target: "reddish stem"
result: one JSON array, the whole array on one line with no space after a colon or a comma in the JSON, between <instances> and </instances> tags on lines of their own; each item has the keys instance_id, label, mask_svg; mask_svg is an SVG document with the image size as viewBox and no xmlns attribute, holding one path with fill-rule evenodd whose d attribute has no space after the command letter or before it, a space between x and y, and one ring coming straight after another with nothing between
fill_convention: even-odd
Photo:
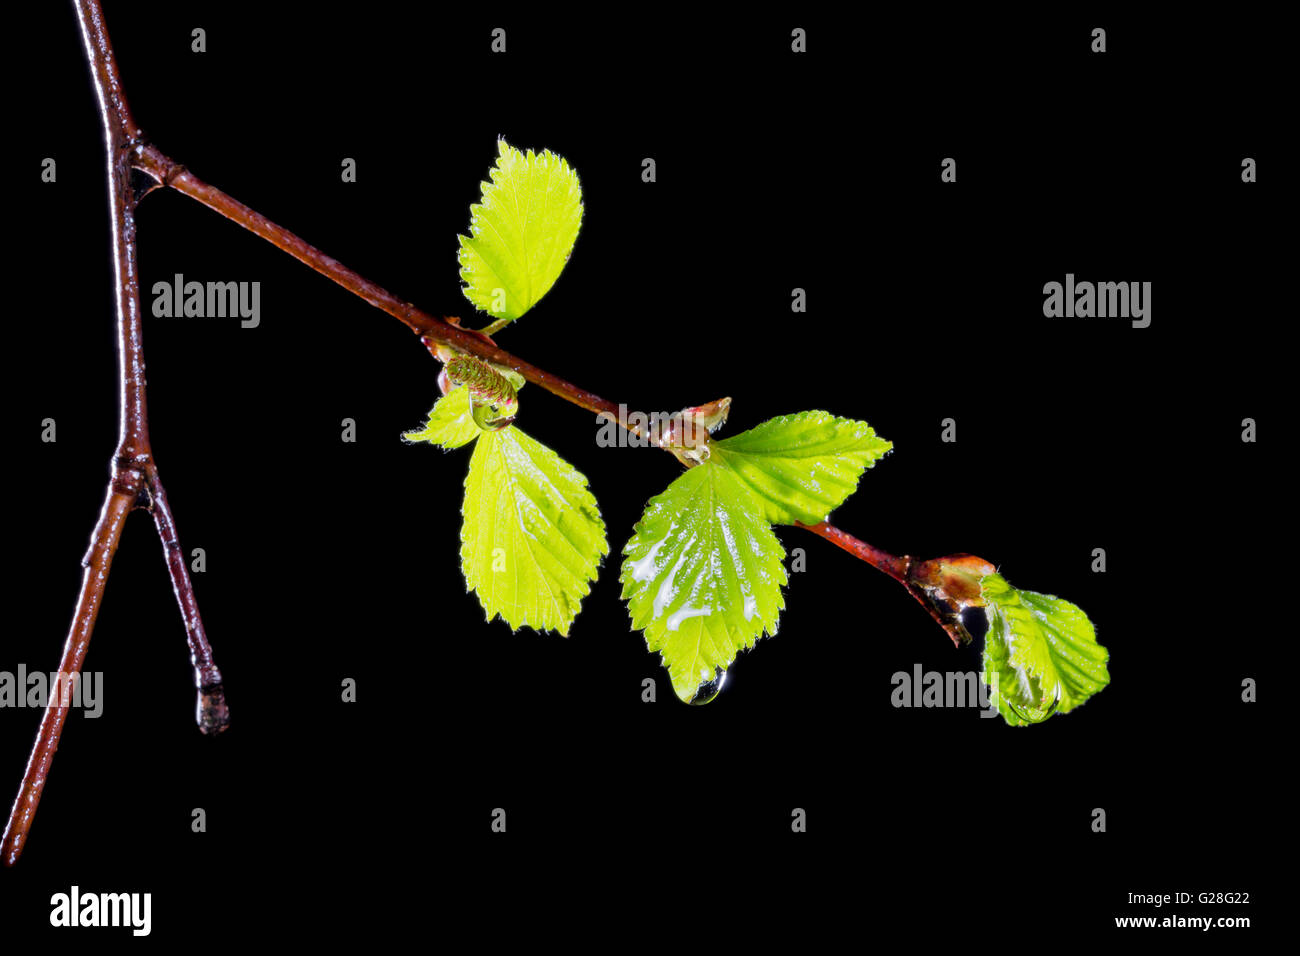
<instances>
[{"instance_id":1,"label":"reddish stem","mask_svg":"<svg viewBox=\"0 0 1300 956\"><path fill-rule=\"evenodd\" d=\"M809 530L859 558L903 584L908 586L907 571L911 560L909 556L897 556L884 551L823 521L815 525L809 525L796 521L796 526Z\"/></svg>"},{"instance_id":2,"label":"reddish stem","mask_svg":"<svg viewBox=\"0 0 1300 956\"><path fill-rule=\"evenodd\" d=\"M897 556L884 551L824 521L814 525L807 525L796 521L796 526L806 529L822 537L888 575L901 584L927 611L935 622L942 627L957 647L971 639L960 623L960 617L945 616L936 605L934 600L919 583L914 573L914 562L911 556Z\"/></svg>"}]
</instances>

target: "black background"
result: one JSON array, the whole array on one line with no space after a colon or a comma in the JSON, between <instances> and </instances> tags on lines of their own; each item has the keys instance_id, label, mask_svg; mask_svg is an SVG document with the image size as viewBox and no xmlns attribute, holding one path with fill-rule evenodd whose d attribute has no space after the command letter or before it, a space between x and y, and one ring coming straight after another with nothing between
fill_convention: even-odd
<instances>
[{"instance_id":1,"label":"black background","mask_svg":"<svg viewBox=\"0 0 1300 956\"><path fill-rule=\"evenodd\" d=\"M138 213L152 438L185 548L207 551L195 588L226 684L234 724L216 740L197 733L185 640L153 529L142 515L129 521L85 668L106 675L102 718L71 717L24 858L0 883L7 933L46 932L52 892L152 891L155 939L242 937L266 923L313 938L471 922L499 934L522 899L556 902L532 932L583 935L596 912L628 918L626 933L700 944L784 917L815 938L833 925L989 940L1028 931L1085 936L1112 928L1130 892L1251 891L1252 934L1266 923L1280 696L1264 655L1291 637L1279 545L1284 331L1277 67L1268 23L1136 22L1114 15L846 20L802 6L740 16L625 8L532 19L510 13L196 4L109 4L106 14L135 118L164 153L375 281L433 313L472 316L459 290L455 242L503 135L514 145L562 152L582 176L586 216L568 269L537 308L497 338L503 347L617 402L661 411L732 395L731 435L784 412L816 408L867 420L896 445L832 520L884 549L926 556L969 550L996 562L1011 583L1081 604L1110 652L1112 685L1077 712L1022 730L968 711L894 709L894 671L978 669L979 647L957 651L897 585L808 533L779 528L786 549L805 549L807 572L792 575L779 633L739 659L720 698L705 708L681 706L619 600L617 555L646 502L678 473L669 455L596 447L594 418L531 386L522 393L521 425L586 473L606 519L612 552L568 639L488 624L458 571L459 498L469 454L401 443L435 400L437 365L403 326L181 194L154 192ZM0 670L56 668L117 427L103 139L71 4L43 4L11 39L6 367L6 613ZM1043 318L1043 283L1077 278L1153 282L1152 325ZM180 272L188 279L262 282L262 323L151 317L151 286ZM0 800L16 789L40 712L0 711ZM1242 678L1261 680L1261 703L1240 702ZM791 27L809 30L809 53L789 53ZM488 52L492 27L508 29L508 54ZM808 289L808 314L790 315L793 287ZM1241 183L1242 157L1258 159L1260 183ZM1259 444L1239 441L1244 416L1259 421ZM939 183L943 157L958 159L958 183ZM1088 52L1096 25L1108 28L1108 53ZM492 808L507 809L508 834L489 832ZM358 703L340 703L341 680L358 681ZM45 156L58 160L56 185L39 181ZM342 158L357 159L358 182L340 182ZM41 419L56 419L58 443L40 442ZM791 833L792 808L807 810L808 833ZM958 442L939 441L943 418L957 419ZM341 419L356 419L358 442L340 442ZM192 28L207 30L207 53L190 52ZM207 810L208 832L191 833L192 808ZM1106 808L1108 832L1091 832L1092 808ZM1107 573L1090 572L1094 547L1107 549Z\"/></svg>"}]
</instances>

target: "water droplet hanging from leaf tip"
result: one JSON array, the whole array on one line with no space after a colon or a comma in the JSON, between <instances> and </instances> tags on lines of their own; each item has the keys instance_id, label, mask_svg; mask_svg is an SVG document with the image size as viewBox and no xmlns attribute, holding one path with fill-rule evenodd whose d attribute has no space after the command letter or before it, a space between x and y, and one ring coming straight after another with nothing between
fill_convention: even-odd
<instances>
[{"instance_id":1,"label":"water droplet hanging from leaf tip","mask_svg":"<svg viewBox=\"0 0 1300 956\"><path fill-rule=\"evenodd\" d=\"M728 671L720 666L715 668L715 677L711 680L703 683L698 687L694 696L688 703L694 706L702 706L714 700L721 691L725 683Z\"/></svg>"}]
</instances>

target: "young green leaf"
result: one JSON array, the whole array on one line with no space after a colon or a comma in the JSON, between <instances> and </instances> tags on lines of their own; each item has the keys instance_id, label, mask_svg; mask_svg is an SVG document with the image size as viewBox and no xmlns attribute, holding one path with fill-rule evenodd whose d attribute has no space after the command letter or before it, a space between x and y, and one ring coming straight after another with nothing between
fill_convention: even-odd
<instances>
[{"instance_id":1,"label":"young green leaf","mask_svg":"<svg viewBox=\"0 0 1300 956\"><path fill-rule=\"evenodd\" d=\"M823 411L809 411L771 419L745 432L711 444L712 460L727 464L754 494L769 522L780 524L821 522L853 492L862 473L892 448L892 443L881 438L864 422L840 418Z\"/></svg>"},{"instance_id":2,"label":"young green leaf","mask_svg":"<svg viewBox=\"0 0 1300 956\"><path fill-rule=\"evenodd\" d=\"M460 275L465 284L464 294L478 308L496 319L488 328L494 330L523 315L548 292L564 268L578 234L583 212L581 192L577 174L564 159L548 151L523 153L500 139L497 164L490 172L490 182L482 183L482 202L471 206L470 237L458 236Z\"/></svg>"},{"instance_id":3,"label":"young green leaf","mask_svg":"<svg viewBox=\"0 0 1300 956\"><path fill-rule=\"evenodd\" d=\"M511 425L499 431L480 432L465 483L461 552L464 575L470 589L476 591L489 620L499 614L514 630L526 625L538 630L553 629L566 636L608 550L604 523L584 477L550 449Z\"/></svg>"},{"instance_id":4,"label":"young green leaf","mask_svg":"<svg viewBox=\"0 0 1300 956\"><path fill-rule=\"evenodd\" d=\"M423 430L406 433L402 436L408 442L426 441L450 449L461 447L477 438L482 431L473 419L468 387L458 386L439 399L429 414L428 421Z\"/></svg>"},{"instance_id":5,"label":"young green leaf","mask_svg":"<svg viewBox=\"0 0 1300 956\"><path fill-rule=\"evenodd\" d=\"M982 596L988 603L989 628L985 638L983 681L992 687L991 698L1008 724L1017 725L1041 722L1056 712L1067 713L1109 684L1107 649L1097 643L1094 627L1082 610L1073 604L1053 596L1012 588L999 574L990 574L981 581Z\"/></svg>"},{"instance_id":6,"label":"young green leaf","mask_svg":"<svg viewBox=\"0 0 1300 956\"><path fill-rule=\"evenodd\" d=\"M649 651L660 651L678 697L690 703L701 689L731 664L739 650L751 647L764 632L774 634L784 602L780 589L786 582L784 551L757 503L731 469L709 461L682 473L663 493L651 500L626 547L621 577L634 628L644 629Z\"/></svg>"}]
</instances>

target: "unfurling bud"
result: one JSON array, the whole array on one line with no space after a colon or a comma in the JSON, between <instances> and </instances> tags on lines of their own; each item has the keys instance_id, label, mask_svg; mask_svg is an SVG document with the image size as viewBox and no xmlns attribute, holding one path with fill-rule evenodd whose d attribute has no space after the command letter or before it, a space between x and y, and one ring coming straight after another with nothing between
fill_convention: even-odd
<instances>
[{"instance_id":1,"label":"unfurling bud","mask_svg":"<svg viewBox=\"0 0 1300 956\"><path fill-rule=\"evenodd\" d=\"M983 578L996 572L995 566L981 558L969 554L959 553L940 558L910 562L907 572L908 584L922 591L932 612L956 644L970 643L973 639L962 618L962 611L968 608L986 606L981 587Z\"/></svg>"},{"instance_id":2,"label":"unfurling bud","mask_svg":"<svg viewBox=\"0 0 1300 956\"><path fill-rule=\"evenodd\" d=\"M449 381L454 385L465 385L469 392L474 421L483 429L491 431L506 427L513 421L519 407L514 386L501 374L488 364L474 357L466 355L456 355L447 362L444 370Z\"/></svg>"},{"instance_id":3,"label":"unfurling bud","mask_svg":"<svg viewBox=\"0 0 1300 956\"><path fill-rule=\"evenodd\" d=\"M708 460L710 455L709 435L724 423L729 411L731 399L727 397L699 406L690 407L672 415L655 440L658 446L671 452L688 468Z\"/></svg>"}]
</instances>

